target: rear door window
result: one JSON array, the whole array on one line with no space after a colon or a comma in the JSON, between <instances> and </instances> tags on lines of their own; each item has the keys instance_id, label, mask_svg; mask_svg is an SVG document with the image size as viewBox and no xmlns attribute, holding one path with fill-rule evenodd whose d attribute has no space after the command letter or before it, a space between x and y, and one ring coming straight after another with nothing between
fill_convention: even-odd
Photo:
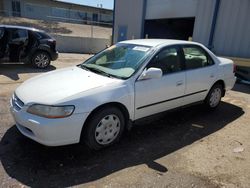
<instances>
[{"instance_id":1,"label":"rear door window","mask_svg":"<svg viewBox=\"0 0 250 188\"><path fill-rule=\"evenodd\" d=\"M11 38L10 42L23 42L28 39L28 34L27 30L23 29L13 29L15 30L11 30Z\"/></svg>"},{"instance_id":2,"label":"rear door window","mask_svg":"<svg viewBox=\"0 0 250 188\"><path fill-rule=\"evenodd\" d=\"M200 47L193 45L189 45L191 46L183 46L183 50L185 58L185 65L187 70L201 68L209 66L214 64L214 63L211 57Z\"/></svg>"},{"instance_id":3,"label":"rear door window","mask_svg":"<svg viewBox=\"0 0 250 188\"><path fill-rule=\"evenodd\" d=\"M35 37L38 39L50 39L51 37L47 34L43 32L34 32Z\"/></svg>"},{"instance_id":4,"label":"rear door window","mask_svg":"<svg viewBox=\"0 0 250 188\"><path fill-rule=\"evenodd\" d=\"M178 47L169 47L160 51L151 61L148 65L147 68L153 67L156 68L160 68L162 71L164 76L166 74L178 72L182 70L182 66L180 57Z\"/></svg>"}]
</instances>

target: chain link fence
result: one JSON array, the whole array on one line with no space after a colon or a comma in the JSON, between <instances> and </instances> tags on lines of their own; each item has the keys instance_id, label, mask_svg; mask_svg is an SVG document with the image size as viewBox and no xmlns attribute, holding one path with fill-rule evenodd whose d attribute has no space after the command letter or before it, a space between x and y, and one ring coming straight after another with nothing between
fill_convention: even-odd
<instances>
[{"instance_id":1,"label":"chain link fence","mask_svg":"<svg viewBox=\"0 0 250 188\"><path fill-rule=\"evenodd\" d=\"M45 31L57 40L57 47L60 52L85 53L95 53L101 50L107 46L111 44L112 38L112 23L95 21L88 19L78 19L47 15L48 16L44 16L44 19L36 19L32 18L22 17L19 12L0 11L0 24L7 25L16 25L20 26L31 27Z\"/></svg>"}]
</instances>

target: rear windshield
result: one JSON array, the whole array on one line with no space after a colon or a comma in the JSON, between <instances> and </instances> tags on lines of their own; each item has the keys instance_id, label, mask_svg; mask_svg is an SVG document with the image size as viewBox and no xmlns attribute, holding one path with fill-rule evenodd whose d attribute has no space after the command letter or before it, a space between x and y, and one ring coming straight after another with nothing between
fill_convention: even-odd
<instances>
[{"instance_id":1,"label":"rear windshield","mask_svg":"<svg viewBox=\"0 0 250 188\"><path fill-rule=\"evenodd\" d=\"M44 32L34 32L34 36L35 35L37 39L50 39L51 37L47 34Z\"/></svg>"}]
</instances>

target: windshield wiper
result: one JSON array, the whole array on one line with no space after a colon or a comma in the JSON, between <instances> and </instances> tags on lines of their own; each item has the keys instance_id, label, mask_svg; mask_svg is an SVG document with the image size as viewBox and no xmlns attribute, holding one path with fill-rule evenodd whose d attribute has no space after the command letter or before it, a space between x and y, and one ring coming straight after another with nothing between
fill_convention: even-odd
<instances>
[{"instance_id":1,"label":"windshield wiper","mask_svg":"<svg viewBox=\"0 0 250 188\"><path fill-rule=\"evenodd\" d=\"M112 75L101 70L93 67L87 67L86 65L80 64L82 65L79 65L82 69L96 73L102 75L106 76L110 78L112 78L125 79L126 77L119 76L115 75Z\"/></svg>"},{"instance_id":2,"label":"windshield wiper","mask_svg":"<svg viewBox=\"0 0 250 188\"><path fill-rule=\"evenodd\" d=\"M110 78L114 78L116 76L112 76L112 75L101 70L93 67L88 67L83 65L80 67L87 69L89 71L91 71L98 74L106 76Z\"/></svg>"},{"instance_id":3,"label":"windshield wiper","mask_svg":"<svg viewBox=\"0 0 250 188\"><path fill-rule=\"evenodd\" d=\"M76 65L79 67L85 70L90 71L89 68L81 64L80 65Z\"/></svg>"}]
</instances>

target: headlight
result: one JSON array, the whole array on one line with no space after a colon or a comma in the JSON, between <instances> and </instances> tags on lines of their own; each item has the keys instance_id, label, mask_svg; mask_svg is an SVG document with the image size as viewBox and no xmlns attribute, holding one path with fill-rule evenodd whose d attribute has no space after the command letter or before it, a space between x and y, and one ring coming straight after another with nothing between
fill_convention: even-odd
<instances>
[{"instance_id":1,"label":"headlight","mask_svg":"<svg viewBox=\"0 0 250 188\"><path fill-rule=\"evenodd\" d=\"M28 107L27 112L38 116L49 118L62 118L70 116L73 112L75 108L74 106L51 106L36 104L35 104Z\"/></svg>"}]
</instances>

